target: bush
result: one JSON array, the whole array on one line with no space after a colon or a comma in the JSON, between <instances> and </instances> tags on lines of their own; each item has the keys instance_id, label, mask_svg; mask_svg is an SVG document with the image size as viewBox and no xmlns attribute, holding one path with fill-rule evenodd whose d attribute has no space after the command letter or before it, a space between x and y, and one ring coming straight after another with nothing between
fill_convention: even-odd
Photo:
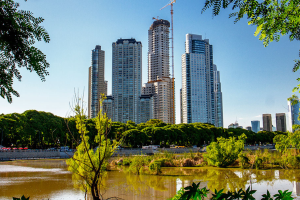
<instances>
[{"instance_id":1,"label":"bush","mask_svg":"<svg viewBox=\"0 0 300 200\"><path fill-rule=\"evenodd\" d=\"M231 137L227 139L223 138L224 137L217 138L217 142L213 142L206 148L207 152L207 154L205 154L205 158L206 158L209 165L211 165L219 167L226 167L234 163L238 156L244 149L244 141L246 138L245 134L241 134L243 135L239 136L238 141L235 137Z\"/></svg>"},{"instance_id":2,"label":"bush","mask_svg":"<svg viewBox=\"0 0 300 200\"><path fill-rule=\"evenodd\" d=\"M159 161L154 161L150 163L149 168L151 172L156 174L157 175L161 173L161 162Z\"/></svg>"},{"instance_id":3,"label":"bush","mask_svg":"<svg viewBox=\"0 0 300 200\"><path fill-rule=\"evenodd\" d=\"M131 162L128 158L124 158L122 164L124 166L129 166Z\"/></svg>"}]
</instances>

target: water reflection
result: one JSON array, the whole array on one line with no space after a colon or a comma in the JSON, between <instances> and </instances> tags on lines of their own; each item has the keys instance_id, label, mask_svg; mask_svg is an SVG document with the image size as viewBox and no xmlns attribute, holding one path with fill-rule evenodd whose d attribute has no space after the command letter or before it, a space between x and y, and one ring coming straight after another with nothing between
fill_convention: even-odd
<instances>
[{"instance_id":1,"label":"water reflection","mask_svg":"<svg viewBox=\"0 0 300 200\"><path fill-rule=\"evenodd\" d=\"M134 175L126 173L117 169L108 172L106 177L102 181L104 188L102 191L105 197L119 197L125 199L140 199L138 200L158 199L165 200L175 195L180 188L188 186L195 182L201 181L201 187L206 187L212 191L216 189L234 190L238 188L246 188L251 185L253 189L258 190L255 197L260 198L262 194L266 193L267 189L274 195L279 189L293 191L294 194L300 196L300 170L253 170L231 169L203 168L162 168L162 176L144 175ZM11 199L12 196L29 196L33 199L84 199L84 192L79 190L80 186L74 188L73 181L78 179L73 175L66 170L67 167L64 160L37 160L33 161L24 161L4 162L0 163L0 199Z\"/></svg>"}]
</instances>

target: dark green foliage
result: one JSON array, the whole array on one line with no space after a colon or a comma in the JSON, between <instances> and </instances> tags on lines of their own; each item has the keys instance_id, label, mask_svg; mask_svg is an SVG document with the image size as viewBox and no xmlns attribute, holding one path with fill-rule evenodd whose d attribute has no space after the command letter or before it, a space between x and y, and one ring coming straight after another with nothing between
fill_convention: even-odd
<instances>
[{"instance_id":1,"label":"dark green foliage","mask_svg":"<svg viewBox=\"0 0 300 200\"><path fill-rule=\"evenodd\" d=\"M201 189L199 189L200 183L200 181L198 184L192 183L192 186L188 186L184 188L185 190L185 191L181 198L180 199L184 200L188 200L192 199L195 200L199 200L204 199L205 196L206 198L209 191L205 187Z\"/></svg>"},{"instance_id":2,"label":"dark green foliage","mask_svg":"<svg viewBox=\"0 0 300 200\"><path fill-rule=\"evenodd\" d=\"M192 186L185 187L184 189L182 188L178 191L176 195L172 198L169 200L203 200L205 196L206 198L209 191L205 187L201 189L199 188L200 184L200 181L198 184L192 183ZM215 192L212 196L211 200L231 200L235 199L248 200L256 200L253 196L253 194L257 191L255 190L251 190L249 186L245 191L242 189L233 192L229 191L227 193L223 193L224 189L222 189L219 191L215 190ZM283 192L280 190L272 198L268 190L267 193L262 195L262 200L290 200L295 199L292 197L292 193L287 190Z\"/></svg>"},{"instance_id":3,"label":"dark green foliage","mask_svg":"<svg viewBox=\"0 0 300 200\"><path fill-rule=\"evenodd\" d=\"M22 77L17 67L24 67L31 72L35 71L41 79L43 81L45 81L45 76L50 75L46 69L50 66L46 59L46 55L44 55L42 51L33 46L36 41L40 41L42 40L48 43L50 41L50 37L46 31L40 24L45 20L41 17L35 18L30 11L16 10L20 5L12 0L1 0L0 3L0 75L0 96L7 99L10 104L12 101L12 94L19 97L19 93L13 89L13 79L15 78L20 81Z\"/></svg>"},{"instance_id":4,"label":"dark green foliage","mask_svg":"<svg viewBox=\"0 0 300 200\"><path fill-rule=\"evenodd\" d=\"M237 137L243 134L247 135L246 143L250 144L259 143L272 143L274 136L287 135L286 133L274 132L276 133L263 131L258 133L242 129L227 129L219 127L215 127L210 124L199 123L181 124L166 124L159 120L151 120L147 123L136 124L130 121L126 123L114 122L112 124L111 130L108 135L108 139L115 139L118 141L124 136L123 144L120 146L126 146L135 148L152 144L158 144L167 147L172 144L188 147L194 145L200 146L206 144L216 141L220 137L226 138L233 137ZM74 117L64 118L56 116L50 113L42 112L34 110L28 110L21 114L16 113L4 115L0 115L0 128L3 129L3 146L10 146L13 144L18 147L28 146L30 148L45 148L63 146L68 146L73 149L78 145L80 139ZM97 133L95 127L95 119L85 119L86 123L86 127L88 131L89 141L92 147L96 146L94 138Z\"/></svg>"}]
</instances>

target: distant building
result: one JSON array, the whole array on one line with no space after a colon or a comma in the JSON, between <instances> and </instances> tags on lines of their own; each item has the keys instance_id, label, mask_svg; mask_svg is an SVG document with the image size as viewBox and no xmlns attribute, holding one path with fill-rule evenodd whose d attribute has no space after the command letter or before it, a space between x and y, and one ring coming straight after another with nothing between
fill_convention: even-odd
<instances>
[{"instance_id":1,"label":"distant building","mask_svg":"<svg viewBox=\"0 0 300 200\"><path fill-rule=\"evenodd\" d=\"M139 116L140 114L140 119L139 123L145 123L151 119L153 119L154 112L153 109L153 99L152 95L141 95L140 98L140 109Z\"/></svg>"},{"instance_id":2,"label":"distant building","mask_svg":"<svg viewBox=\"0 0 300 200\"><path fill-rule=\"evenodd\" d=\"M277 131L287 132L286 131L286 117L285 113L276 113L276 123Z\"/></svg>"},{"instance_id":3,"label":"distant building","mask_svg":"<svg viewBox=\"0 0 300 200\"><path fill-rule=\"evenodd\" d=\"M182 111L183 113L182 108L182 89L180 89L180 123L183 123L183 114Z\"/></svg>"},{"instance_id":4,"label":"distant building","mask_svg":"<svg viewBox=\"0 0 300 200\"><path fill-rule=\"evenodd\" d=\"M112 96L106 96L106 98L103 102L103 106L102 111L103 113L107 113L106 114L109 119L113 119L114 104L113 101L114 100Z\"/></svg>"},{"instance_id":5,"label":"distant building","mask_svg":"<svg viewBox=\"0 0 300 200\"><path fill-rule=\"evenodd\" d=\"M272 131L275 132L276 131L276 127L272 125Z\"/></svg>"},{"instance_id":6,"label":"distant building","mask_svg":"<svg viewBox=\"0 0 300 200\"><path fill-rule=\"evenodd\" d=\"M242 130L243 126L239 126L238 122L234 122L236 123L232 123L227 127L230 128L241 128Z\"/></svg>"},{"instance_id":7,"label":"distant building","mask_svg":"<svg viewBox=\"0 0 300 200\"><path fill-rule=\"evenodd\" d=\"M256 120L252 121L251 122L252 131L256 133L260 131L260 121Z\"/></svg>"},{"instance_id":8,"label":"distant building","mask_svg":"<svg viewBox=\"0 0 300 200\"><path fill-rule=\"evenodd\" d=\"M292 126L295 125L300 125L300 122L298 118L299 116L299 112L300 106L299 99L295 105L292 105L291 101L288 101L288 112L289 118L288 123L292 130Z\"/></svg>"},{"instance_id":9,"label":"distant building","mask_svg":"<svg viewBox=\"0 0 300 200\"><path fill-rule=\"evenodd\" d=\"M263 114L263 129L264 131L268 131L272 132L272 119L271 114Z\"/></svg>"},{"instance_id":10,"label":"distant building","mask_svg":"<svg viewBox=\"0 0 300 200\"><path fill-rule=\"evenodd\" d=\"M245 129L249 131L252 131L252 127L251 126L247 126Z\"/></svg>"},{"instance_id":11,"label":"distant building","mask_svg":"<svg viewBox=\"0 0 300 200\"><path fill-rule=\"evenodd\" d=\"M112 95L114 99L114 108L113 121L125 123L130 120L134 122L139 123L139 106L140 98L142 87L142 43L132 38L130 39L119 39L112 44Z\"/></svg>"},{"instance_id":12,"label":"distant building","mask_svg":"<svg viewBox=\"0 0 300 200\"><path fill-rule=\"evenodd\" d=\"M106 82L104 77L105 63L105 52L102 50L100 45L96 45L95 49L92 50L92 60L91 65L89 68L89 74L88 95L88 117L91 118L95 118L97 115L100 109L99 105L99 101L101 97L101 94L107 95L107 80Z\"/></svg>"}]
</instances>

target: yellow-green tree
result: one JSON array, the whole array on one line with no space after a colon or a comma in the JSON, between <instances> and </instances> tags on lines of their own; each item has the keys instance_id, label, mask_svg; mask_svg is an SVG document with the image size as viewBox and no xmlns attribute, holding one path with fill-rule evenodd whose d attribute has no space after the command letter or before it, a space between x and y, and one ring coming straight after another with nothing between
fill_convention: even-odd
<instances>
[{"instance_id":1,"label":"yellow-green tree","mask_svg":"<svg viewBox=\"0 0 300 200\"><path fill-rule=\"evenodd\" d=\"M103 186L103 178L106 172L107 161L112 155L116 148L118 144L116 141L110 141L107 136L110 130L111 126L111 120L107 118L106 114L102 114L102 110L98 114L96 120L96 124L97 134L95 137L95 141L97 145L96 149L92 149L90 145L89 140L88 132L86 128L84 112L83 108L79 104L80 100L79 97L76 101L74 110L76 115L76 127L80 135L81 142L77 147L73 157L67 160L68 170L73 173L73 179L76 185L86 192L90 192L94 200L104 200L100 190ZM100 100L100 107L102 108L102 101L106 98L102 95L102 100Z\"/></svg>"}]
</instances>

